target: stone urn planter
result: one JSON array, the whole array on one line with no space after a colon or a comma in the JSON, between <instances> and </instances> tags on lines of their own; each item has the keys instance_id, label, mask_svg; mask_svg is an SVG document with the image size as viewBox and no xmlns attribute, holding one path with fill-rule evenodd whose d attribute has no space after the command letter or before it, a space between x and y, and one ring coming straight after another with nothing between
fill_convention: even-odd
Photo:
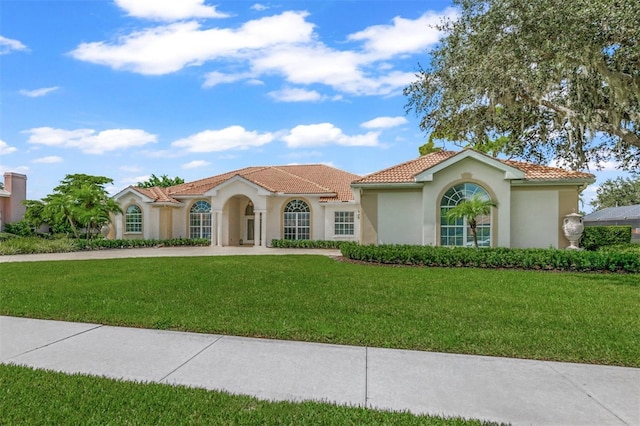
<instances>
[{"instance_id":1,"label":"stone urn planter","mask_svg":"<svg viewBox=\"0 0 640 426\"><path fill-rule=\"evenodd\" d=\"M581 215L575 212L565 216L563 222L562 228L565 236L569 240L570 244L566 249L579 249L578 243L583 234L584 228L583 220Z\"/></svg>"}]
</instances>

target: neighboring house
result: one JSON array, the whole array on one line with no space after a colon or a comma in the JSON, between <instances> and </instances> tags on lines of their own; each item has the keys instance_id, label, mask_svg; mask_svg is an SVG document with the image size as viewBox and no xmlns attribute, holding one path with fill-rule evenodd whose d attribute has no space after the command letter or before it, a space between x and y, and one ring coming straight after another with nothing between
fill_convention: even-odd
<instances>
[{"instance_id":1,"label":"neighboring house","mask_svg":"<svg viewBox=\"0 0 640 426\"><path fill-rule=\"evenodd\" d=\"M349 184L360 176L323 165L289 165L285 166L249 167L196 181L165 188L156 187L148 189L131 186L112 197L121 205L124 214L115 216L114 227L109 236L113 238L135 238L156 239L179 238L210 238L213 245L224 246L246 245L267 246L274 239L301 239L357 241L359 233L357 214L358 208Z\"/></svg>"},{"instance_id":2,"label":"neighboring house","mask_svg":"<svg viewBox=\"0 0 640 426\"><path fill-rule=\"evenodd\" d=\"M0 231L4 230L5 223L10 223L17 222L23 219L26 209L22 202L26 199L26 187L27 177L26 175L10 172L4 172L4 189L0 189Z\"/></svg>"},{"instance_id":3,"label":"neighboring house","mask_svg":"<svg viewBox=\"0 0 640 426\"><path fill-rule=\"evenodd\" d=\"M640 243L640 204L636 205L604 208L584 216L583 220L584 226L607 226L612 225L631 226L632 230L632 242Z\"/></svg>"},{"instance_id":4,"label":"neighboring house","mask_svg":"<svg viewBox=\"0 0 640 426\"><path fill-rule=\"evenodd\" d=\"M561 229L564 216L577 210L579 193L595 179L593 175L533 164L493 158L472 150L458 152L441 151L362 177L323 165L251 167L172 187L145 189L131 186L114 196L125 213L115 217L110 238L210 238L214 246L247 244L266 246L274 239L301 239L358 241L363 244L397 243L427 245L469 245L472 240L464 220L449 224L445 217L446 212L462 200L476 193L489 197L498 204L491 214L478 220L479 244L485 246L520 247L565 247L569 245Z\"/></svg>"},{"instance_id":5,"label":"neighboring house","mask_svg":"<svg viewBox=\"0 0 640 426\"><path fill-rule=\"evenodd\" d=\"M477 193L496 202L498 208L493 208L491 214L478 219L477 231L479 243L484 246L517 247L563 248L570 245L561 228L564 216L578 210L579 193L589 184L595 182L595 177L591 174L515 161L497 159L467 148L460 152L442 151L426 155L367 176L352 184L360 210L360 244L398 243L423 245L468 246L473 240L465 220L450 223L446 218L446 212L463 200Z\"/></svg>"}]
</instances>

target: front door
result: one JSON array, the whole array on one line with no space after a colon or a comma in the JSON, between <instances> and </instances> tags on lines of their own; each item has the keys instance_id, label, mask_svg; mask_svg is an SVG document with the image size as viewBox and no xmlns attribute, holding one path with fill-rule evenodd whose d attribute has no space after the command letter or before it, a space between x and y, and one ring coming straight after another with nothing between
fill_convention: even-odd
<instances>
[{"instance_id":1,"label":"front door","mask_svg":"<svg viewBox=\"0 0 640 426\"><path fill-rule=\"evenodd\" d=\"M254 238L255 230L255 217L253 216L247 216L246 218L245 216L245 221L244 244L254 244L254 242L255 236Z\"/></svg>"}]
</instances>

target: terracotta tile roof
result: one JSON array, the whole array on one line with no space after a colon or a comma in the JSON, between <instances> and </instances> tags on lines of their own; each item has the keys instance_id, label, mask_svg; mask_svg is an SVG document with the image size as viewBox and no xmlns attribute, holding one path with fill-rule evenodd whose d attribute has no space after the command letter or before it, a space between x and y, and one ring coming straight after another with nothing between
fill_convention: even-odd
<instances>
[{"instance_id":1,"label":"terracotta tile roof","mask_svg":"<svg viewBox=\"0 0 640 426\"><path fill-rule=\"evenodd\" d=\"M567 170L559 168L511 160L500 160L504 163L508 165L519 169L525 172L525 178L528 180L557 180L578 179L582 180L596 178L593 174L583 172Z\"/></svg>"},{"instance_id":2,"label":"terracotta tile roof","mask_svg":"<svg viewBox=\"0 0 640 426\"><path fill-rule=\"evenodd\" d=\"M171 197L167 193L167 188L154 187L150 188L142 188L135 186L128 187L155 201L154 202L179 203L179 201Z\"/></svg>"},{"instance_id":3,"label":"terracotta tile roof","mask_svg":"<svg viewBox=\"0 0 640 426\"><path fill-rule=\"evenodd\" d=\"M362 177L325 165L315 164L317 165L299 165L277 166L249 167L194 181L166 188L153 187L148 189L133 187L137 191L157 202L179 202L176 198L187 196L201 195L234 177L239 176L273 193L294 194L316 194L321 196L320 201L352 201L353 197L350 186L351 182Z\"/></svg>"},{"instance_id":4,"label":"terracotta tile roof","mask_svg":"<svg viewBox=\"0 0 640 426\"><path fill-rule=\"evenodd\" d=\"M425 170L432 167L456 154L454 151L440 151L424 156L396 165L375 173L370 174L359 180L353 183L410 183L415 182L415 176Z\"/></svg>"},{"instance_id":5,"label":"terracotta tile roof","mask_svg":"<svg viewBox=\"0 0 640 426\"><path fill-rule=\"evenodd\" d=\"M441 151L430 154L400 164L366 176L363 178L354 182L359 184L402 183L411 183L416 182L415 176L428 169L460 153L455 151ZM594 179L594 175L587 173L574 171L570 171L558 168L511 160L496 159L495 160L499 161L509 166L519 169L525 173L525 180L536 181L548 181L576 179L580 181Z\"/></svg>"}]
</instances>

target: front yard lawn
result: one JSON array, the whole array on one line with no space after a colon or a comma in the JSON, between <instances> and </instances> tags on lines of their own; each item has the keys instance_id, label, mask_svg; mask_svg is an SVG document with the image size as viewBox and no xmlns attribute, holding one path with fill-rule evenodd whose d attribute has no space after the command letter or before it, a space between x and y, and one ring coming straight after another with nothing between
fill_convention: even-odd
<instances>
[{"instance_id":1,"label":"front yard lawn","mask_svg":"<svg viewBox=\"0 0 640 426\"><path fill-rule=\"evenodd\" d=\"M225 257L155 258L13 263L0 264L0 314L105 324L368 346L402 348L446 352L640 367L640 283L637 275L540 272L532 271L368 266L341 262L321 256L231 256Z\"/></svg>"},{"instance_id":2,"label":"front yard lawn","mask_svg":"<svg viewBox=\"0 0 640 426\"><path fill-rule=\"evenodd\" d=\"M293 425L306 424L345 425L349 424L449 425L467 426L495 424L481 421L413 415L409 413L386 412L312 402L299 403L262 401L248 396L237 396L219 392L175 386L126 382L103 378L49 372L14 366L0 365L0 425L137 425Z\"/></svg>"}]
</instances>

